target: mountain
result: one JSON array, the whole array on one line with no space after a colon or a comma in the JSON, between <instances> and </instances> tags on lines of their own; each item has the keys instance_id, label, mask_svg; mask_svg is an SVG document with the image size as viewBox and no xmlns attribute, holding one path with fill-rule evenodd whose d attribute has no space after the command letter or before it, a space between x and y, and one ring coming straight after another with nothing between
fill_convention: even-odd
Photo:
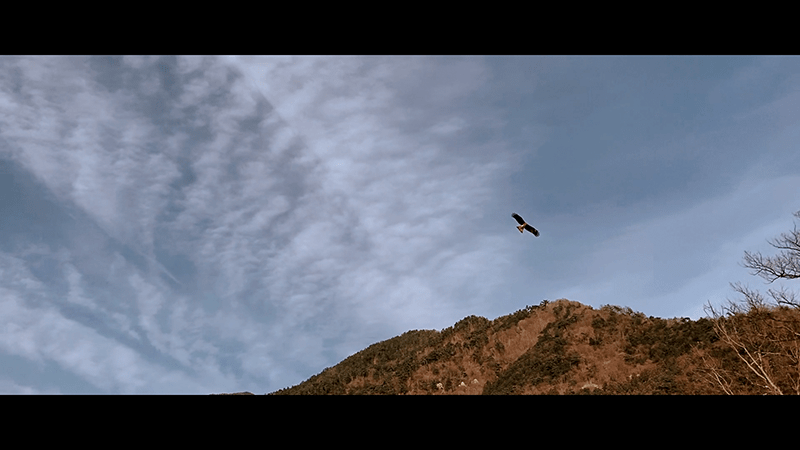
<instances>
[{"instance_id":1,"label":"mountain","mask_svg":"<svg viewBox=\"0 0 800 450\"><path fill-rule=\"evenodd\" d=\"M719 343L712 320L664 319L649 317L626 308L607 306L597 310L577 302L562 299L526 308L494 320L472 315L443 330L415 330L371 346L295 386L271 393L276 395L299 394L643 394L707 394L720 393L702 362L709 353L723 355L727 348Z\"/></svg>"},{"instance_id":2,"label":"mountain","mask_svg":"<svg viewBox=\"0 0 800 450\"><path fill-rule=\"evenodd\" d=\"M297 385L274 392L269 395L414 394L418 395L617 394L729 394L800 393L800 308L762 305L727 315L693 321L687 318L661 319L617 306L606 305L599 309L564 299L547 301L492 320L472 315L443 330L414 330L370 346Z\"/></svg>"}]
</instances>

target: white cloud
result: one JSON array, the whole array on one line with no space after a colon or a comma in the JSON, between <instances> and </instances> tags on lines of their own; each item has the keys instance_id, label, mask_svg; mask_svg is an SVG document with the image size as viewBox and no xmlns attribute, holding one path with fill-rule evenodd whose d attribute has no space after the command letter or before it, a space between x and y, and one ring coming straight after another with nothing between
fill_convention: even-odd
<instances>
[{"instance_id":1,"label":"white cloud","mask_svg":"<svg viewBox=\"0 0 800 450\"><path fill-rule=\"evenodd\" d=\"M91 299L87 298L82 286L82 277L79 271L71 264L65 262L64 266L64 270L66 273L66 277L69 284L69 288L67 296L67 300L76 304L89 307L95 306Z\"/></svg>"},{"instance_id":2,"label":"white cloud","mask_svg":"<svg viewBox=\"0 0 800 450\"><path fill-rule=\"evenodd\" d=\"M6 347L32 358L51 359L105 391L136 392L219 383L220 391L237 380L283 382L301 370L276 366L291 361L307 368L333 364L330 354L370 344L378 332L384 338L411 328L447 326L499 289L512 243L482 231L476 219L493 195L493 185L514 163L501 138L490 134L503 124L489 105L468 111L459 104L474 93L487 77L481 58L429 61L411 58L244 58L240 59L178 58L177 75L197 76L182 83L180 96L172 100L154 72L153 58L124 60L142 84L107 87L80 61L47 60L50 68L25 59L20 63L31 82L28 101L3 93L2 101L23 112L18 116L3 115L4 137L15 142L13 156L67 204L75 205L104 232L81 230L69 235L69 252L64 254L66 302L89 308L121 334L112 339L61 315L57 309L30 309L26 302L33 287L13 287L15 318L45 318L6 337ZM113 298L103 298L93 280L106 278ZM461 134L488 129L480 143L469 143ZM157 251L177 256L168 269L156 260ZM151 112L150 98L163 98L163 112ZM166 273L181 285L174 290L157 276ZM77 343L67 351L53 335ZM43 75L49 71L63 72L58 82ZM219 307L209 314L203 305L206 299ZM232 65L247 76L230 77ZM184 369L198 371L194 379L181 374ZM169 126L147 114L162 114ZM17 346L25 338L36 345ZM443 74L436 69L441 62L447 66Z\"/></svg>"},{"instance_id":3,"label":"white cloud","mask_svg":"<svg viewBox=\"0 0 800 450\"><path fill-rule=\"evenodd\" d=\"M38 386L32 386L18 383L9 379L0 379L0 394L25 394L32 395L41 394L50 395L59 394L60 392L51 387L45 388Z\"/></svg>"},{"instance_id":4,"label":"white cloud","mask_svg":"<svg viewBox=\"0 0 800 450\"><path fill-rule=\"evenodd\" d=\"M8 255L0 255L0 311L4 324L0 329L0 349L7 354L20 356L35 362L54 361L63 369L73 373L104 392L136 393L159 392L192 392L203 393L207 388L208 379L201 384L200 378L194 379L178 371L162 368L144 360L134 349L99 334L93 329L65 317L55 308L46 304L34 306L24 297L30 297L33 292L43 292L47 289L24 267L24 262ZM223 375L215 367L199 366L200 377L211 379L221 386L233 386L231 378ZM179 357L185 348L207 350L201 346L191 346L179 341ZM166 340L175 342L175 336L166 336ZM151 314L154 308L149 306Z\"/></svg>"}]
</instances>

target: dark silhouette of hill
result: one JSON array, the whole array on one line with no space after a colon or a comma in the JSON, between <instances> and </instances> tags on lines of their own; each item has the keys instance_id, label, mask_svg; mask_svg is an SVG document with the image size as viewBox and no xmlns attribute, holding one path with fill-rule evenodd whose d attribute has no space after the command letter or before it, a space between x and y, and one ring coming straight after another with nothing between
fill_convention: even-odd
<instances>
[{"instance_id":1,"label":"dark silhouette of hill","mask_svg":"<svg viewBox=\"0 0 800 450\"><path fill-rule=\"evenodd\" d=\"M747 394L763 394L763 383L726 342L720 339L715 329L716 319L703 318L695 321L686 318L664 319L646 316L631 309L608 305L598 309L564 299L553 302L547 301L492 320L472 315L443 330L414 330L371 346L295 386L277 391L271 395L414 394L446 395L451 394L724 394L726 382L728 393ZM781 314L791 314L797 324L800 311L781 308ZM789 390L792 377L787 376L785 386Z\"/></svg>"}]
</instances>

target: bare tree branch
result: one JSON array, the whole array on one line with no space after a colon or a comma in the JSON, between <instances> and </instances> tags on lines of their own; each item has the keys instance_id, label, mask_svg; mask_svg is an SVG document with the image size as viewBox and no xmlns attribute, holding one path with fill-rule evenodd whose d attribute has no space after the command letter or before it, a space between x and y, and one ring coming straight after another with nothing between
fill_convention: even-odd
<instances>
[{"instance_id":1,"label":"bare tree branch","mask_svg":"<svg viewBox=\"0 0 800 450\"><path fill-rule=\"evenodd\" d=\"M708 378L728 394L734 393L736 385L747 390L746 385L763 387L770 393L780 395L791 392L800 395L800 302L795 293L783 287L767 290L773 302L768 302L761 294L740 283L731 283L731 288L743 296L739 301L730 301L716 309L709 304L703 308L714 320L714 329L721 342L731 349L744 366L727 373L715 358L703 359ZM758 253L745 252L744 266L753 270L752 274L759 276L771 283L780 278L787 279L800 279L800 233L796 224L792 232L781 234L780 238L768 242L781 252L777 256L766 257ZM739 370L744 370L746 375L743 379ZM794 216L800 219L800 210Z\"/></svg>"},{"instance_id":2,"label":"bare tree branch","mask_svg":"<svg viewBox=\"0 0 800 450\"><path fill-rule=\"evenodd\" d=\"M710 381L712 385L717 385L728 395L735 395L733 391L731 381L726 378L723 370L719 368L713 359L707 360L703 355L702 360L705 365L712 376Z\"/></svg>"},{"instance_id":3,"label":"bare tree branch","mask_svg":"<svg viewBox=\"0 0 800 450\"><path fill-rule=\"evenodd\" d=\"M792 291L787 290L785 287L781 287L780 290L775 290L769 289L768 292L772 298L776 301L777 304L782 305L788 306L796 308L800 308L800 301L796 300L796 294Z\"/></svg>"},{"instance_id":4,"label":"bare tree branch","mask_svg":"<svg viewBox=\"0 0 800 450\"><path fill-rule=\"evenodd\" d=\"M751 350L752 342L748 342L749 333L745 333L737 327L735 322L729 324L725 317L717 317L714 327L719 337L734 350L739 359L744 362L749 369L753 373L766 383L765 387L772 393L780 395L784 394L775 383L769 365L765 360L762 354L756 349Z\"/></svg>"},{"instance_id":5,"label":"bare tree branch","mask_svg":"<svg viewBox=\"0 0 800 450\"><path fill-rule=\"evenodd\" d=\"M793 231L789 233L782 233L780 237L767 242L772 246L783 251L776 256L772 257L765 257L758 253L753 253L745 251L744 266L753 270L752 274L760 276L769 282L772 282L779 278L792 279L800 278L800 232L795 224ZM800 218L800 211L793 213L796 217Z\"/></svg>"}]
</instances>

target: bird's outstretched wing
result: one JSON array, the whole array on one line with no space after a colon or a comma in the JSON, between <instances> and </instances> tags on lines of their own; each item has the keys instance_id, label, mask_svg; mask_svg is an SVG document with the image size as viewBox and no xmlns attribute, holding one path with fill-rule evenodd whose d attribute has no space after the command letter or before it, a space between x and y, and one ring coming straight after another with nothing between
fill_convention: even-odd
<instances>
[{"instance_id":1,"label":"bird's outstretched wing","mask_svg":"<svg viewBox=\"0 0 800 450\"><path fill-rule=\"evenodd\" d=\"M533 234L537 237L540 235L539 231L530 225L526 225L525 228L525 229Z\"/></svg>"},{"instance_id":2,"label":"bird's outstretched wing","mask_svg":"<svg viewBox=\"0 0 800 450\"><path fill-rule=\"evenodd\" d=\"M512 217L521 225L525 223L524 219L522 217L515 213L512 213Z\"/></svg>"}]
</instances>

